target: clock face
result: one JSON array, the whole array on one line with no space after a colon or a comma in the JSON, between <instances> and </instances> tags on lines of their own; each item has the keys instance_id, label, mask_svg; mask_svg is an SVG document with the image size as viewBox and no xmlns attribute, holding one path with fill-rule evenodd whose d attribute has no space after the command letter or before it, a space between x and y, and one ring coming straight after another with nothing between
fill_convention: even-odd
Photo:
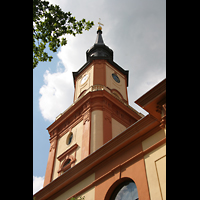
<instances>
[{"instance_id":1,"label":"clock face","mask_svg":"<svg viewBox=\"0 0 200 200\"><path fill-rule=\"evenodd\" d=\"M114 80L118 83L120 83L120 79L119 78L114 72L112 75L112 76Z\"/></svg>"},{"instance_id":2,"label":"clock face","mask_svg":"<svg viewBox=\"0 0 200 200\"><path fill-rule=\"evenodd\" d=\"M81 84L84 84L86 81L88 77L88 74L85 74L81 81Z\"/></svg>"}]
</instances>

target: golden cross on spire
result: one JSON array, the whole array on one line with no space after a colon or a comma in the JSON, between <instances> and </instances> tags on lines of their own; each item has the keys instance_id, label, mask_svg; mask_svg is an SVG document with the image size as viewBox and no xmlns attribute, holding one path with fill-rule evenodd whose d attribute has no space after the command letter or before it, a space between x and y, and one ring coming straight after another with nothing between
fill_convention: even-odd
<instances>
[{"instance_id":1,"label":"golden cross on spire","mask_svg":"<svg viewBox=\"0 0 200 200\"><path fill-rule=\"evenodd\" d=\"M99 23L98 21L99 27L98 25L98 30L102 30L101 24L103 26L105 25L101 23L100 24L101 18L99 18L99 19Z\"/></svg>"}]
</instances>

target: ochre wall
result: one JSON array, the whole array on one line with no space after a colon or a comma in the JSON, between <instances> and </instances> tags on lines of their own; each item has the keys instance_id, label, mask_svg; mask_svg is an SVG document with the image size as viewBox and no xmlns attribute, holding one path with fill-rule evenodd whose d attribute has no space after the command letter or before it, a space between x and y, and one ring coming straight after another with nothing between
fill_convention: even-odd
<instances>
[{"instance_id":1,"label":"ochre wall","mask_svg":"<svg viewBox=\"0 0 200 200\"><path fill-rule=\"evenodd\" d=\"M59 163L60 163L58 159L56 158L60 155L76 143L78 144L78 146L76 150L76 160L75 164L76 164L81 161L81 155L82 137L83 127L83 123L82 121L74 127L71 131L73 133L73 137L71 142L68 146L66 143L67 138L70 132L66 132L62 137L58 139L57 146L56 154L55 159L54 168L53 172L52 179L53 180L58 177L58 173L57 172L59 169ZM73 154L74 156L74 153Z\"/></svg>"},{"instance_id":2,"label":"ochre wall","mask_svg":"<svg viewBox=\"0 0 200 200\"><path fill-rule=\"evenodd\" d=\"M118 184L127 178L133 179L137 187L139 198L141 200L148 200L152 199L161 200L165 200L166 198L166 143L161 141L165 141L165 131L157 126L154 130L150 130L147 134L130 143L124 147L119 149L111 154L108 158L103 160L81 179L79 176L80 181L70 183L66 192L64 189L55 199L60 200L67 200L77 194L77 196L85 196L85 199L90 200L110 200L110 196L116 188ZM103 118L103 111L99 110L95 110L91 112L91 122L96 120L96 125L91 127L91 135L94 131L96 137L96 141L102 141L99 143L93 143L94 151L101 146L103 142L103 130L99 132L98 125L102 128ZM78 135L77 133L82 131L82 123L80 123L71 130L75 133L77 139ZM58 144L64 145L64 140L65 142L68 133L58 140ZM59 148L60 153L65 148ZM115 123L119 125L116 120L111 120ZM72 141L72 146L74 141ZM156 145L161 143L161 145Z\"/></svg>"},{"instance_id":3,"label":"ochre wall","mask_svg":"<svg viewBox=\"0 0 200 200\"><path fill-rule=\"evenodd\" d=\"M94 152L96 150L103 145L103 111L99 110L94 110L96 111L92 111L91 116L91 139L90 143L91 141L90 148L90 154Z\"/></svg>"},{"instance_id":4,"label":"ochre wall","mask_svg":"<svg viewBox=\"0 0 200 200\"><path fill-rule=\"evenodd\" d=\"M126 101L128 101L127 96L127 94L126 89L127 91L126 82L124 75L123 75L116 70L107 63L106 64L106 86L110 88L110 89L114 89L118 90ZM120 83L118 83L113 79L112 74L113 73L114 73L115 71L120 80Z\"/></svg>"},{"instance_id":5,"label":"ochre wall","mask_svg":"<svg viewBox=\"0 0 200 200\"><path fill-rule=\"evenodd\" d=\"M54 199L57 200L65 200L69 198L81 190L86 187L92 182L95 180L95 174L92 174L86 178L78 183L78 184L75 185L65 192L61 194L61 195ZM95 193L95 188L93 187L89 189L81 194L80 196L85 196L85 200L94 200L95 198L94 199Z\"/></svg>"},{"instance_id":6,"label":"ochre wall","mask_svg":"<svg viewBox=\"0 0 200 200\"><path fill-rule=\"evenodd\" d=\"M82 92L85 90L86 90L91 86L93 85L93 72L94 66L92 65L90 66L79 75L76 80L76 85L75 92L74 101L76 100L81 93ZM90 75L89 76L85 83L81 84L82 77L86 74Z\"/></svg>"},{"instance_id":7,"label":"ochre wall","mask_svg":"<svg viewBox=\"0 0 200 200\"><path fill-rule=\"evenodd\" d=\"M97 84L104 85L110 89L116 89L122 96L127 102L128 100L127 91L126 78L122 73L118 72L115 68L110 65L104 60L94 60L93 63L78 76L75 81L76 81L74 99L75 102L76 100L83 91L88 89L91 86ZM116 73L120 80L120 83L118 83L113 79L112 74L115 73ZM85 75L88 74L89 76L86 81L85 83L81 84L81 81L84 75ZM120 97L114 90L113 93L116 93L118 97Z\"/></svg>"},{"instance_id":8,"label":"ochre wall","mask_svg":"<svg viewBox=\"0 0 200 200\"><path fill-rule=\"evenodd\" d=\"M162 200L166 200L166 143L165 143L160 146L147 154L144 156L146 172L147 176L149 191L151 199ZM165 138L165 131L162 129L142 142L143 151L147 149L156 143Z\"/></svg>"},{"instance_id":9,"label":"ochre wall","mask_svg":"<svg viewBox=\"0 0 200 200\"><path fill-rule=\"evenodd\" d=\"M112 118L112 138L114 138L115 137L126 129L127 128L116 120Z\"/></svg>"},{"instance_id":10,"label":"ochre wall","mask_svg":"<svg viewBox=\"0 0 200 200\"><path fill-rule=\"evenodd\" d=\"M85 197L85 200L94 200L95 198L95 187L91 187L91 188L81 194L79 197L82 196L80 197Z\"/></svg>"},{"instance_id":11,"label":"ochre wall","mask_svg":"<svg viewBox=\"0 0 200 200\"><path fill-rule=\"evenodd\" d=\"M135 183L137 187L138 191L139 198L142 200L149 200L148 186L147 183L145 169L144 160L142 156L136 158L125 164L122 164L125 162L135 155L142 151L142 147L141 143L137 143L139 144L131 144L122 149L118 152L104 161L98 167L96 170L95 177L96 180L100 178L100 181L97 182L95 189L95 200L109 200L112 193L116 187L118 185L116 185L112 189L112 186L123 178L131 178ZM100 177L104 176L104 178ZM106 176L104 175L107 174Z\"/></svg>"}]
</instances>

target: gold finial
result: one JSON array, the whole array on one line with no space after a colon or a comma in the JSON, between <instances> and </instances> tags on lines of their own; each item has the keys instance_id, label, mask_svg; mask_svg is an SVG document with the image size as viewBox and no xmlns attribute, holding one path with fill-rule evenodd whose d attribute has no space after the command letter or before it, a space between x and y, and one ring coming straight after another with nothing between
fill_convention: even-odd
<instances>
[{"instance_id":1,"label":"gold finial","mask_svg":"<svg viewBox=\"0 0 200 200\"><path fill-rule=\"evenodd\" d=\"M102 30L101 24L103 26L105 25L101 23L100 22L101 18L99 18L99 23L98 21L99 26L98 26L97 30Z\"/></svg>"}]
</instances>

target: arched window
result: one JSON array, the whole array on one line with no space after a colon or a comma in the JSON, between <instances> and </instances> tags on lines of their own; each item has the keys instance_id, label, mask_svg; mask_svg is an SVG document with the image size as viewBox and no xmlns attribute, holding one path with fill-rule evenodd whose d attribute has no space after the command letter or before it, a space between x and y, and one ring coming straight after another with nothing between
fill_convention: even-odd
<instances>
[{"instance_id":1,"label":"arched window","mask_svg":"<svg viewBox=\"0 0 200 200\"><path fill-rule=\"evenodd\" d=\"M111 196L110 200L139 200L138 195L138 193L136 185L132 180L126 180L116 187L116 188L113 192Z\"/></svg>"},{"instance_id":2,"label":"arched window","mask_svg":"<svg viewBox=\"0 0 200 200\"><path fill-rule=\"evenodd\" d=\"M67 159L64 165L63 164L63 168L68 165L71 161L71 159Z\"/></svg>"},{"instance_id":3,"label":"arched window","mask_svg":"<svg viewBox=\"0 0 200 200\"><path fill-rule=\"evenodd\" d=\"M63 174L64 172L70 168L71 168L71 159L68 158L66 161L65 160L60 170L58 171L59 175Z\"/></svg>"}]
</instances>

